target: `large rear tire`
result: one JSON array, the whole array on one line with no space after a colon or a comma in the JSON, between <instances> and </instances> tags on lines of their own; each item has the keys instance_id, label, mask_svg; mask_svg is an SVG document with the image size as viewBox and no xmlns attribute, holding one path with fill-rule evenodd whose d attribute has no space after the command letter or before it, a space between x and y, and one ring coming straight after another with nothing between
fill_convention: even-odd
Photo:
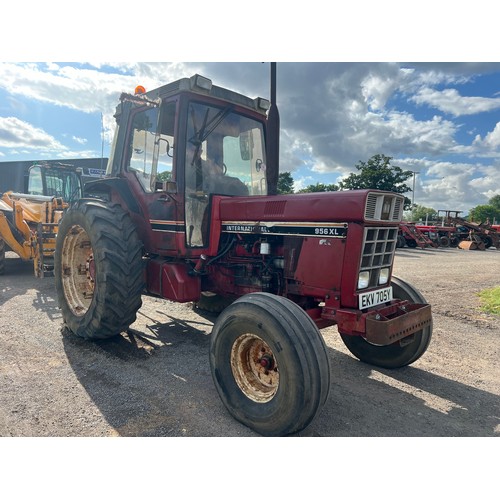
<instances>
[{"instance_id":1,"label":"large rear tire","mask_svg":"<svg viewBox=\"0 0 500 500\"><path fill-rule=\"evenodd\" d=\"M136 313L142 304L141 296L144 285L142 246L134 225L129 216L119 205L107 203L99 200L81 200L64 215L58 231L55 254L55 282L59 304L66 325L72 332L81 337L91 339L103 339L112 337L127 329L136 320Z\"/></svg>"},{"instance_id":2,"label":"large rear tire","mask_svg":"<svg viewBox=\"0 0 500 500\"><path fill-rule=\"evenodd\" d=\"M330 371L326 345L316 325L304 310L288 299L270 294L259 292L245 295L226 308L215 322L211 337L210 362L213 379L218 392L229 413L240 422L259 433L268 436L288 435L300 431L310 424L324 404L328 396L330 385Z\"/></svg>"},{"instance_id":3,"label":"large rear tire","mask_svg":"<svg viewBox=\"0 0 500 500\"><path fill-rule=\"evenodd\" d=\"M382 346L369 343L364 337L344 334L341 334L341 338L348 349L352 354L362 361L373 365L385 368L399 368L411 364L421 357L427 349L431 340L432 332L432 324L419 331L392 344ZM392 277L393 298L398 299L407 300L413 303L427 303L418 290L408 283L398 278Z\"/></svg>"}]
</instances>

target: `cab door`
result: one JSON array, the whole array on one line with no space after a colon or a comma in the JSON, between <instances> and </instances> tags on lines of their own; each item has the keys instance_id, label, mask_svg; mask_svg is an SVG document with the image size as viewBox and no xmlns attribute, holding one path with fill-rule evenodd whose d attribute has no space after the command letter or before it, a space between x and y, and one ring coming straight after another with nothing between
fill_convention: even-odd
<instances>
[{"instance_id":1,"label":"cab door","mask_svg":"<svg viewBox=\"0 0 500 500\"><path fill-rule=\"evenodd\" d=\"M162 102L161 106L143 107L131 111L127 136L128 140L127 153L125 157L125 176L135 179L130 184L135 192L134 194L142 209L148 227L149 245L148 251L162 254L177 253L177 245L176 236L183 227L183 222L178 219L178 206L179 202L176 190L176 157L175 128L177 104L176 100ZM169 186L169 190L164 190L165 186Z\"/></svg>"}]
</instances>

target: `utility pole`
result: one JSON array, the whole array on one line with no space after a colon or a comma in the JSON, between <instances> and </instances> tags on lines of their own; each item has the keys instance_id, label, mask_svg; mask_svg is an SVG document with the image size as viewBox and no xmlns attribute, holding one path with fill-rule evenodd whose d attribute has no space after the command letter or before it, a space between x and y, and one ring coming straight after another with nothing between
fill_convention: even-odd
<instances>
[{"instance_id":1,"label":"utility pole","mask_svg":"<svg viewBox=\"0 0 500 500\"><path fill-rule=\"evenodd\" d=\"M413 175L413 179L412 196L412 209L415 205L415 201L414 203L415 195L415 176L421 172L417 171L412 171Z\"/></svg>"}]
</instances>

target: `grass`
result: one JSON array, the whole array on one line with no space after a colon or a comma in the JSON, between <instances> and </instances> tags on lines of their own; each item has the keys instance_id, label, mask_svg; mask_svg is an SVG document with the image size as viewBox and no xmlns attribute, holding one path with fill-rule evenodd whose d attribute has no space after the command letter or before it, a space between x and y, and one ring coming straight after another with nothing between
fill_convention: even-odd
<instances>
[{"instance_id":1,"label":"grass","mask_svg":"<svg viewBox=\"0 0 500 500\"><path fill-rule=\"evenodd\" d=\"M480 299L482 304L481 309L485 312L493 314L500 315L500 287L494 287L496 288L482 290L479 294Z\"/></svg>"}]
</instances>

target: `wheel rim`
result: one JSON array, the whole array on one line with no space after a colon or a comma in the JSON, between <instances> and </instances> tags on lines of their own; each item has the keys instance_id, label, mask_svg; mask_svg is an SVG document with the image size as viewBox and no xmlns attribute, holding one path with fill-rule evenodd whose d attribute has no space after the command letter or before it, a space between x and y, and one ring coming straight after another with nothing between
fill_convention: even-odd
<instances>
[{"instance_id":1,"label":"wheel rim","mask_svg":"<svg viewBox=\"0 0 500 500\"><path fill-rule=\"evenodd\" d=\"M61 266L62 270L62 282L64 294L67 303L73 314L77 316L82 316L88 311L94 295L95 283L95 264L90 239L87 233L81 226L75 225L71 229L67 234L64 240L62 248Z\"/></svg>"},{"instance_id":2,"label":"wheel rim","mask_svg":"<svg viewBox=\"0 0 500 500\"><path fill-rule=\"evenodd\" d=\"M244 334L237 339L234 343L231 350L231 368L236 382L241 391L250 399L259 403L264 403L269 401L273 398L277 391L279 386L279 373L275 358L273 353L269 346L258 336L251 334Z\"/></svg>"}]
</instances>

